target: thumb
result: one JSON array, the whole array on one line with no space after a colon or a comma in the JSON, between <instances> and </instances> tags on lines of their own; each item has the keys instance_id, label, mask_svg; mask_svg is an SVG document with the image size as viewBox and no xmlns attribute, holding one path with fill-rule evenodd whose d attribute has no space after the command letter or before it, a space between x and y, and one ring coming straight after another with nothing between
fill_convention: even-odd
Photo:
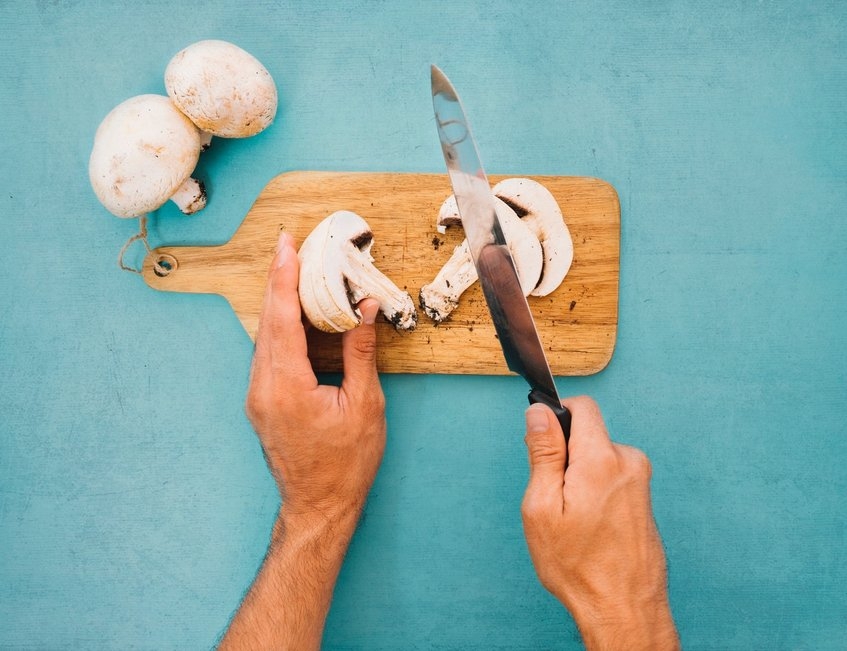
<instances>
[{"instance_id":1,"label":"thumb","mask_svg":"<svg viewBox=\"0 0 847 651\"><path fill-rule=\"evenodd\" d=\"M529 484L526 490L544 494L561 500L567 450L563 432L551 409L541 404L533 404L526 411L526 433L525 440L528 450L530 469Z\"/></svg>"},{"instance_id":2,"label":"thumb","mask_svg":"<svg viewBox=\"0 0 847 651\"><path fill-rule=\"evenodd\" d=\"M379 308L378 302L373 299L365 299L358 306L362 316L362 323L357 327L344 333L342 337L342 352L344 373L343 384L346 390L360 393L367 392L371 386L379 384L376 362L376 353L377 345L375 321Z\"/></svg>"}]
</instances>

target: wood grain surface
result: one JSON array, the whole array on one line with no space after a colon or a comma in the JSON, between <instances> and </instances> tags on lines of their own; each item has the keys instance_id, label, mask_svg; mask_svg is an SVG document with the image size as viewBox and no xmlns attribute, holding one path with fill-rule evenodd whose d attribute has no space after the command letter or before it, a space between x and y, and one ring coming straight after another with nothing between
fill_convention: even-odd
<instances>
[{"instance_id":1,"label":"wood grain surface","mask_svg":"<svg viewBox=\"0 0 847 651\"><path fill-rule=\"evenodd\" d=\"M373 255L376 266L417 301L420 287L432 280L464 236L460 228L450 228L445 235L436 231L435 222L439 207L451 191L447 174L355 173L299 171L280 174L266 186L229 242L219 246L191 247L159 247L145 257L142 276L151 287L162 291L216 293L226 297L249 335L255 340L268 268L280 230L290 232L299 244L325 216L340 209L353 210L368 222L374 234ZM600 371L609 363L615 344L618 308L620 207L615 189L603 180L581 177L531 176L555 194L574 240L574 262L562 285L547 297L528 297L554 375L586 375ZM378 321L378 368L383 373L509 374L478 282L461 297L460 303L448 320L437 326L420 309L417 330L398 334L388 322ZM317 372L341 370L340 337L311 330L309 334L310 357ZM507 177L491 176L492 185ZM164 274L157 262L170 268Z\"/></svg>"}]
</instances>

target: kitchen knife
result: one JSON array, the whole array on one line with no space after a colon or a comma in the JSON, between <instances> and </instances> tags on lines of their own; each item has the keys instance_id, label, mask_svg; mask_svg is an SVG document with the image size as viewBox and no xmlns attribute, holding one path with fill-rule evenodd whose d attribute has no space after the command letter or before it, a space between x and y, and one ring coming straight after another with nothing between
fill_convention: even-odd
<instances>
[{"instance_id":1,"label":"kitchen knife","mask_svg":"<svg viewBox=\"0 0 847 651\"><path fill-rule=\"evenodd\" d=\"M440 69L432 65L431 78L433 105L441 146L466 236L487 304L509 369L525 378L530 386L529 403L543 403L553 410L562 427L566 441L570 434L571 414L561 403L529 306L522 290L517 272L495 209L494 197L478 154L477 148L460 100L452 84Z\"/></svg>"}]
</instances>

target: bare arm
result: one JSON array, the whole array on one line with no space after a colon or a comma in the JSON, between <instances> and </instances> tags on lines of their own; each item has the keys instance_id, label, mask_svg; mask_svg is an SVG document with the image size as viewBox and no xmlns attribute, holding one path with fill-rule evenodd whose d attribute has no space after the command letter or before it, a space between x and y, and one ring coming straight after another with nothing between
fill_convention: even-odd
<instances>
[{"instance_id":1,"label":"bare arm","mask_svg":"<svg viewBox=\"0 0 847 651\"><path fill-rule=\"evenodd\" d=\"M308 360L297 289L299 267L292 239L283 234L271 267L257 339L246 409L263 446L267 462L282 495L282 506L272 534L270 547L261 569L220 644L220 649L318 649L338 573L383 455L386 429L383 397L375 362L376 338L374 323L378 306L374 301L362 302L363 324L342 336L344 376L341 388L319 385Z\"/></svg>"},{"instance_id":2,"label":"bare arm","mask_svg":"<svg viewBox=\"0 0 847 651\"><path fill-rule=\"evenodd\" d=\"M530 477L522 507L525 534L533 563L543 585L569 609L589 650L676 650L680 647L668 600L665 556L652 513L649 485L651 467L648 458L637 449L611 442L598 406L589 397L562 401L572 411L573 421L568 449L553 411L539 404L527 409L527 443L530 462Z\"/></svg>"}]
</instances>

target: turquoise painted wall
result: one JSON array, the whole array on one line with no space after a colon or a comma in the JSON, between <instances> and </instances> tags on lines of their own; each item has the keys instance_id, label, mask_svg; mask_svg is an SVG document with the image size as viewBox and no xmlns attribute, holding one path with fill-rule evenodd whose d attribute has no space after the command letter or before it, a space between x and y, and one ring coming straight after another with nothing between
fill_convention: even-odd
<instances>
[{"instance_id":1,"label":"turquoise painted wall","mask_svg":"<svg viewBox=\"0 0 847 651\"><path fill-rule=\"evenodd\" d=\"M282 107L272 128L252 140L218 142L199 164L212 193L207 210L183 218L171 205L155 214L151 244L214 244L228 239L268 180L288 169L443 172L429 98L428 65L439 63L462 90L490 173L594 175L615 185L623 205L619 338L610 367L594 377L557 379L562 394L590 393L601 403L615 439L644 448L654 462L654 510L667 547L673 608L686 649L847 649L847 565L845 561L847 301L847 4L840 2L365 2L140 2L0 1L0 239L4 252L0 285L0 649L187 649L212 647L261 561L278 499L242 407L252 346L223 298L158 293L116 266L116 254L137 224L112 217L99 205L87 182L87 160L95 128L111 107L134 94L163 91L161 75L172 54L195 40L223 37L260 57L278 82ZM518 510L527 473L522 442L525 386L515 377L385 376L390 439L383 466L339 582L325 637L326 649L580 649L570 618L537 583L524 546Z\"/></svg>"}]
</instances>

